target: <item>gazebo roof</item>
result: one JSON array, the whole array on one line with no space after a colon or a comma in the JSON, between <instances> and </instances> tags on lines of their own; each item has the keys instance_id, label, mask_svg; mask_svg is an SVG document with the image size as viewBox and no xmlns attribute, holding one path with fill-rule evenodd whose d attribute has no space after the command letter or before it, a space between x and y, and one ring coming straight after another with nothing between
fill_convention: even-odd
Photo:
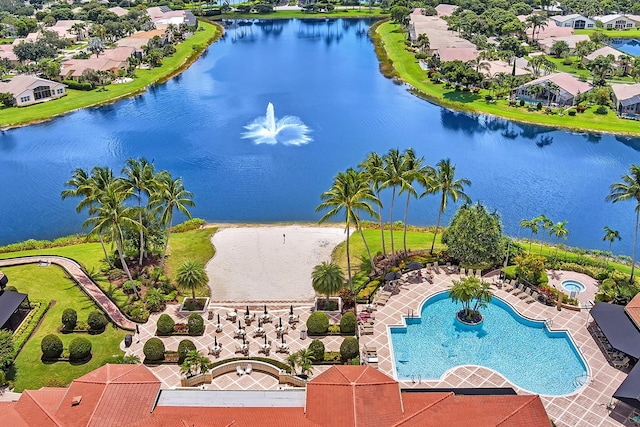
<instances>
[{"instance_id":1,"label":"gazebo roof","mask_svg":"<svg viewBox=\"0 0 640 427\"><path fill-rule=\"evenodd\" d=\"M6 323L16 310L29 295L21 293L10 291L4 291L0 296L0 327Z\"/></svg>"}]
</instances>

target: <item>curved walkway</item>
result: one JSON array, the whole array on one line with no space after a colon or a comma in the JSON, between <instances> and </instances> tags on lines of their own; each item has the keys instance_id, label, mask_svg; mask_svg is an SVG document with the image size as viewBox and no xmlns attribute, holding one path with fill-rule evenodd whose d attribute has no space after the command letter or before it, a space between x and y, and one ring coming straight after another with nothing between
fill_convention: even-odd
<instances>
[{"instance_id":1,"label":"curved walkway","mask_svg":"<svg viewBox=\"0 0 640 427\"><path fill-rule=\"evenodd\" d=\"M114 323L122 329L133 330L135 329L136 324L126 318L120 310L83 270L79 264L71 259L59 256L46 256L32 256L16 258L12 258L0 260L0 267L30 264L36 264L45 262L58 265L65 270L68 274L83 290L88 295L100 306Z\"/></svg>"}]
</instances>

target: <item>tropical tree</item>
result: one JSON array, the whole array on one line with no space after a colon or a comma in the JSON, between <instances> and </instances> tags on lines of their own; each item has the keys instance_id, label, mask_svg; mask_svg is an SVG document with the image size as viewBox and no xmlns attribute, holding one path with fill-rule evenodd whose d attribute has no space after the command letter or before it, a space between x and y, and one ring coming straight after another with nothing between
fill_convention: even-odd
<instances>
[{"instance_id":1,"label":"tropical tree","mask_svg":"<svg viewBox=\"0 0 640 427\"><path fill-rule=\"evenodd\" d=\"M489 72L491 68L489 62L485 61L483 57L479 56L474 59L467 61L466 64L468 66L475 70L477 72L483 71L485 72Z\"/></svg>"},{"instance_id":2,"label":"tropical tree","mask_svg":"<svg viewBox=\"0 0 640 427\"><path fill-rule=\"evenodd\" d=\"M537 217L536 216L536 221L541 225L544 231L548 230L553 226L553 222L543 214L542 214ZM543 246L541 243L540 248L540 254L542 254L542 250Z\"/></svg>"},{"instance_id":3,"label":"tropical tree","mask_svg":"<svg viewBox=\"0 0 640 427\"><path fill-rule=\"evenodd\" d=\"M303 348L297 352L297 363L301 370L301 375L311 375L313 371L313 361L315 361L315 356L312 350L308 348Z\"/></svg>"},{"instance_id":4,"label":"tropical tree","mask_svg":"<svg viewBox=\"0 0 640 427\"><path fill-rule=\"evenodd\" d=\"M425 34L419 34L417 38L417 43L416 43L419 48L421 52L426 52L430 50L430 42L429 37Z\"/></svg>"},{"instance_id":5,"label":"tropical tree","mask_svg":"<svg viewBox=\"0 0 640 427\"><path fill-rule=\"evenodd\" d=\"M547 92L548 100L548 104L550 107L552 101L559 92L560 91L560 87L555 83L549 80L544 83L544 87Z\"/></svg>"},{"instance_id":6,"label":"tropical tree","mask_svg":"<svg viewBox=\"0 0 640 427\"><path fill-rule=\"evenodd\" d=\"M93 37L89 40L88 45L88 50L93 53L97 56L98 58L100 53L104 52L105 48L103 40L99 37Z\"/></svg>"},{"instance_id":7,"label":"tropical tree","mask_svg":"<svg viewBox=\"0 0 640 427\"><path fill-rule=\"evenodd\" d=\"M391 242L392 260L395 260L395 245L393 233L393 211L397 187L403 185L403 166L402 157L398 149L390 149L388 153L383 157L384 169L384 177L381 186L383 188L392 188L392 195L389 213L390 234Z\"/></svg>"},{"instance_id":8,"label":"tropical tree","mask_svg":"<svg viewBox=\"0 0 640 427\"><path fill-rule=\"evenodd\" d=\"M180 373L189 377L193 375L200 374L208 370L211 366L211 362L209 358L197 350L189 350L186 355L183 363L181 367Z\"/></svg>"},{"instance_id":9,"label":"tropical tree","mask_svg":"<svg viewBox=\"0 0 640 427\"><path fill-rule=\"evenodd\" d=\"M546 56L542 55L538 55L533 57L528 60L528 65L531 70L533 75L537 77L541 75L541 69L549 73L553 71L557 68L556 64L549 60Z\"/></svg>"},{"instance_id":10,"label":"tropical tree","mask_svg":"<svg viewBox=\"0 0 640 427\"><path fill-rule=\"evenodd\" d=\"M371 152L363 162L358 166L366 175L372 190L375 194L379 202L377 206L378 217L381 234L382 250L383 254L386 258L386 245L384 235L384 222L382 216L382 210L383 206L381 201L380 194L384 177L384 165L382 157L375 152Z\"/></svg>"},{"instance_id":11,"label":"tropical tree","mask_svg":"<svg viewBox=\"0 0 640 427\"><path fill-rule=\"evenodd\" d=\"M157 187L156 191L153 195L150 205L153 206L161 212L160 217L161 221L166 227L166 237L163 251L159 267L159 272L162 271L167 250L172 227L174 211L176 209L190 219L191 215L187 208L195 206L192 193L185 190L184 185L181 178L173 179L168 171L163 171L156 175Z\"/></svg>"},{"instance_id":12,"label":"tropical tree","mask_svg":"<svg viewBox=\"0 0 640 427\"><path fill-rule=\"evenodd\" d=\"M535 42L537 33L539 35L540 30L547 27L547 18L541 15L537 14L532 14L526 17L525 23L527 26L527 28L532 28L532 42Z\"/></svg>"},{"instance_id":13,"label":"tropical tree","mask_svg":"<svg viewBox=\"0 0 640 427\"><path fill-rule=\"evenodd\" d=\"M465 321L472 322L476 320L479 314L479 309L484 308L491 300L493 295L489 283L482 281L475 276L463 277L460 281L454 280L448 295L454 303L460 302L464 308L458 313Z\"/></svg>"},{"instance_id":14,"label":"tropical tree","mask_svg":"<svg viewBox=\"0 0 640 427\"><path fill-rule=\"evenodd\" d=\"M197 261L189 260L180 265L177 271L176 280L178 287L184 290L191 291L193 304L196 304L196 297L195 292L200 289L205 288L208 282L208 277L203 264Z\"/></svg>"},{"instance_id":15,"label":"tropical tree","mask_svg":"<svg viewBox=\"0 0 640 427\"><path fill-rule=\"evenodd\" d=\"M286 361L287 365L291 368L292 374L294 375L298 374L296 369L299 363L299 355L296 351L296 353L292 353L287 356Z\"/></svg>"},{"instance_id":16,"label":"tropical tree","mask_svg":"<svg viewBox=\"0 0 640 427\"><path fill-rule=\"evenodd\" d=\"M432 255L442 215L446 209L449 198L456 204L459 198L466 203L470 203L471 199L464 191L466 186L471 186L471 181L465 178L455 179L455 166L451 164L451 160L447 158L439 161L436 165L436 169L432 169L422 176L422 184L425 188L425 192L419 197L421 198L430 194L440 193L440 202L437 220L430 252Z\"/></svg>"},{"instance_id":17,"label":"tropical tree","mask_svg":"<svg viewBox=\"0 0 640 427\"><path fill-rule=\"evenodd\" d=\"M130 189L132 193L135 197L138 203L137 211L139 224L143 224L143 213L145 210L142 206L143 195L147 195L148 200L157 186L155 178L154 167L153 163L149 163L144 157L138 160L130 158L126 161L126 166L122 171L124 178L123 182L126 188ZM139 240L139 266L142 266L145 253L144 227L140 227Z\"/></svg>"},{"instance_id":18,"label":"tropical tree","mask_svg":"<svg viewBox=\"0 0 640 427\"><path fill-rule=\"evenodd\" d=\"M570 48L566 41L562 40L561 40L554 43L553 44L550 49L550 54L554 55L556 58L560 58L565 56L570 52Z\"/></svg>"},{"instance_id":19,"label":"tropical tree","mask_svg":"<svg viewBox=\"0 0 640 427\"><path fill-rule=\"evenodd\" d=\"M557 254L561 237L566 241L569 230L565 227L568 221L564 221L555 223L550 228L550 236L556 236L557 240L556 250L554 256L554 260L557 259Z\"/></svg>"},{"instance_id":20,"label":"tropical tree","mask_svg":"<svg viewBox=\"0 0 640 427\"><path fill-rule=\"evenodd\" d=\"M402 155L402 176L400 194L405 193L407 194L403 224L403 244L404 254L406 257L407 251L407 246L406 241L408 217L408 211L410 199L412 197L417 197L417 192L412 184L425 174L426 168L422 166L424 158L416 158L415 151L411 148L407 148Z\"/></svg>"},{"instance_id":21,"label":"tropical tree","mask_svg":"<svg viewBox=\"0 0 640 427\"><path fill-rule=\"evenodd\" d=\"M609 248L608 252L611 253L612 244L617 240L621 240L621 237L619 231L611 229L610 227L606 226L604 228L605 233L603 237L603 241L608 241L609 243ZM608 256L606 262L606 267L608 267L608 263L609 259Z\"/></svg>"},{"instance_id":22,"label":"tropical tree","mask_svg":"<svg viewBox=\"0 0 640 427\"><path fill-rule=\"evenodd\" d=\"M622 201L631 200L635 201L636 205L635 208L636 216L632 254L630 282L633 283L634 278L636 249L639 222L640 218L640 166L633 164L630 167L629 173L622 176L622 181L614 183L610 186L610 194L606 196L605 200L614 203Z\"/></svg>"},{"instance_id":23,"label":"tropical tree","mask_svg":"<svg viewBox=\"0 0 640 427\"><path fill-rule=\"evenodd\" d=\"M339 291L344 286L344 275L341 269L337 264L324 261L320 264L315 266L312 272L312 285L314 290L320 294L326 295L327 303L329 302L329 297Z\"/></svg>"},{"instance_id":24,"label":"tropical tree","mask_svg":"<svg viewBox=\"0 0 640 427\"><path fill-rule=\"evenodd\" d=\"M530 241L530 246L529 253L531 253L532 245L533 234L537 234L539 230L539 224L536 217L530 220L526 219L522 219L520 222L520 227L524 228L528 228L531 230Z\"/></svg>"},{"instance_id":25,"label":"tropical tree","mask_svg":"<svg viewBox=\"0 0 640 427\"><path fill-rule=\"evenodd\" d=\"M364 213L373 218L377 218L377 213L373 210L371 203L376 204L380 203L373 193L368 183L366 173L349 168L346 172L340 172L334 179L332 187L327 191L321 194L322 203L316 207L316 211L329 209L318 222L323 223L341 213L344 215L347 238L346 239L347 263L348 270L349 288L353 293L353 288L350 255L350 228L352 224L359 230L369 256L372 268L375 268L368 245L361 227L360 212Z\"/></svg>"},{"instance_id":26,"label":"tropical tree","mask_svg":"<svg viewBox=\"0 0 640 427\"><path fill-rule=\"evenodd\" d=\"M611 55L603 56L605 55L600 55L593 60L589 62L588 67L591 71L594 85L595 85L599 82L604 80L614 72L614 62L615 58Z\"/></svg>"}]
</instances>

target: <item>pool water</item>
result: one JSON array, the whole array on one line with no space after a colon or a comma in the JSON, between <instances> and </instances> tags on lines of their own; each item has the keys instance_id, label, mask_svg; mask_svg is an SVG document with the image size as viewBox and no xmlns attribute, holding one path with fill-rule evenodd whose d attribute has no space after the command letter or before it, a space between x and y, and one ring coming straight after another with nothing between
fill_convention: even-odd
<instances>
[{"instance_id":1,"label":"pool water","mask_svg":"<svg viewBox=\"0 0 640 427\"><path fill-rule=\"evenodd\" d=\"M578 293L582 292L586 289L585 285L578 281L572 280L566 280L561 283L562 288L571 293Z\"/></svg>"},{"instance_id":2,"label":"pool water","mask_svg":"<svg viewBox=\"0 0 640 427\"><path fill-rule=\"evenodd\" d=\"M640 39L617 39L612 41L611 46L612 47L621 51L629 55L636 56L640 56Z\"/></svg>"},{"instance_id":3,"label":"pool water","mask_svg":"<svg viewBox=\"0 0 640 427\"><path fill-rule=\"evenodd\" d=\"M521 317L505 302L495 297L482 312L484 320L481 326L472 328L463 326L455 320L455 314L461 308L460 304L454 304L448 297L447 292L442 292L428 299L422 309L421 318L407 319L407 327L390 327L397 379L404 380L419 377L423 380L437 380L447 371L460 365L477 365L493 369L517 386L533 393L558 396L571 393L582 387L581 379L588 371L585 363L566 332L549 332L542 322L535 322Z\"/></svg>"}]
</instances>

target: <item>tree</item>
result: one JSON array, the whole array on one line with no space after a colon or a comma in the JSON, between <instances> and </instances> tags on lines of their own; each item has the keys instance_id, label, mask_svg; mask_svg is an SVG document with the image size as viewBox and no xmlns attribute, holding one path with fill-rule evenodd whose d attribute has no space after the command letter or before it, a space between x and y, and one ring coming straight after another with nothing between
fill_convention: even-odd
<instances>
[{"instance_id":1,"label":"tree","mask_svg":"<svg viewBox=\"0 0 640 427\"><path fill-rule=\"evenodd\" d=\"M634 279L636 248L638 233L638 228L640 217L640 166L633 164L630 167L629 173L622 176L622 181L614 183L610 186L610 194L606 196L605 200L614 203L629 200L634 200L636 204L635 209L636 215L632 255L630 281L632 284Z\"/></svg>"},{"instance_id":2,"label":"tree","mask_svg":"<svg viewBox=\"0 0 640 427\"><path fill-rule=\"evenodd\" d=\"M440 202L437 220L430 252L432 255L442 215L446 209L449 198L456 204L459 198L466 203L470 203L471 199L464 191L466 186L471 186L471 181L465 178L455 179L455 166L451 164L450 159L443 159L436 164L436 168L422 177L422 184L425 188L425 192L419 197L421 198L430 194L440 193Z\"/></svg>"},{"instance_id":3,"label":"tree","mask_svg":"<svg viewBox=\"0 0 640 427\"><path fill-rule=\"evenodd\" d=\"M157 186L153 163L149 163L145 158L135 159L129 158L126 162L126 167L121 171L124 175L124 181L125 188L129 189L135 197L138 203L137 211L139 224L143 224L143 212L142 201L145 194L148 200ZM142 266L145 251L144 236L144 228L140 227L139 254L139 266Z\"/></svg>"},{"instance_id":4,"label":"tree","mask_svg":"<svg viewBox=\"0 0 640 427\"><path fill-rule=\"evenodd\" d=\"M16 355L16 351L14 347L13 338L13 334L11 330L5 329L0 329L0 370L6 369L8 367L14 362Z\"/></svg>"},{"instance_id":5,"label":"tree","mask_svg":"<svg viewBox=\"0 0 640 427\"><path fill-rule=\"evenodd\" d=\"M530 254L526 256L517 256L514 261L516 266L516 274L519 279L528 282L529 284L536 285L542 283L545 272L545 258L537 255Z\"/></svg>"},{"instance_id":6,"label":"tree","mask_svg":"<svg viewBox=\"0 0 640 427\"><path fill-rule=\"evenodd\" d=\"M297 363L301 370L301 375L305 375L307 376L312 374L313 370L313 361L315 361L315 357L314 352L307 348L302 348L297 353Z\"/></svg>"},{"instance_id":7,"label":"tree","mask_svg":"<svg viewBox=\"0 0 640 427\"><path fill-rule=\"evenodd\" d=\"M538 224L542 226L543 230L546 231L550 229L553 225L553 222L543 214L542 214L535 218L535 219L538 223ZM540 248L540 254L542 254L543 245L541 243Z\"/></svg>"},{"instance_id":8,"label":"tree","mask_svg":"<svg viewBox=\"0 0 640 427\"><path fill-rule=\"evenodd\" d=\"M417 42L416 44L419 48L421 52L426 52L430 50L430 42L429 37L425 34L419 34L417 38Z\"/></svg>"},{"instance_id":9,"label":"tree","mask_svg":"<svg viewBox=\"0 0 640 427\"><path fill-rule=\"evenodd\" d=\"M558 41L554 42L550 49L550 54L554 55L556 58L560 58L565 56L569 53L570 49L570 48L566 41L560 40L562 41Z\"/></svg>"},{"instance_id":10,"label":"tree","mask_svg":"<svg viewBox=\"0 0 640 427\"><path fill-rule=\"evenodd\" d=\"M549 80L544 83L544 88L547 92L548 107L549 106L551 105L551 101L555 99L555 98L559 92L560 88L557 84L552 81Z\"/></svg>"},{"instance_id":11,"label":"tree","mask_svg":"<svg viewBox=\"0 0 640 427\"><path fill-rule=\"evenodd\" d=\"M11 92L7 92L3 93L0 93L0 104L1 104L5 107L9 107L13 106L15 102L15 98Z\"/></svg>"},{"instance_id":12,"label":"tree","mask_svg":"<svg viewBox=\"0 0 640 427\"><path fill-rule=\"evenodd\" d=\"M353 288L350 255L350 228L352 224L360 231L361 236L369 254L372 267L373 267L373 261L365 238L361 228L360 212L377 219L377 214L372 208L371 203L376 204L380 203L373 193L367 181L367 175L363 172L358 172L351 168L345 172L340 172L334 179L332 187L327 191L321 194L322 203L315 208L317 212L322 210L329 209L318 222L322 223L342 213L344 217L347 237L346 242L347 260L349 287L352 292Z\"/></svg>"},{"instance_id":13,"label":"tree","mask_svg":"<svg viewBox=\"0 0 640 427\"><path fill-rule=\"evenodd\" d=\"M167 250L172 227L174 210L176 209L191 220L191 215L187 208L195 206L193 199L193 194L185 190L183 183L181 178L172 179L171 174L165 170L156 175L156 180L158 184L156 191L153 195L150 205L161 211L160 219L166 228L166 237L163 251L159 267L159 273L163 270L164 262Z\"/></svg>"},{"instance_id":14,"label":"tree","mask_svg":"<svg viewBox=\"0 0 640 427\"><path fill-rule=\"evenodd\" d=\"M543 70L549 73L555 70L558 67L544 55L539 55L533 57L529 59L528 64L531 69L533 75L536 77L540 76L540 71Z\"/></svg>"},{"instance_id":15,"label":"tree","mask_svg":"<svg viewBox=\"0 0 640 427\"><path fill-rule=\"evenodd\" d=\"M342 270L337 264L324 261L320 264L315 266L312 272L312 285L314 290L320 294L326 295L328 304L330 295L337 293L344 286L344 276Z\"/></svg>"},{"instance_id":16,"label":"tree","mask_svg":"<svg viewBox=\"0 0 640 427\"><path fill-rule=\"evenodd\" d=\"M389 213L390 235L391 240L392 260L395 261L395 244L393 234L393 211L397 187L407 186L404 181L402 157L398 149L390 149L388 153L383 157L384 171L384 177L380 188L392 188L392 195Z\"/></svg>"},{"instance_id":17,"label":"tree","mask_svg":"<svg viewBox=\"0 0 640 427\"><path fill-rule=\"evenodd\" d=\"M476 72L480 72L481 70L485 72L489 72L491 68L489 63L483 60L484 59L480 56L479 56L474 59L467 61L466 64L468 66L475 70Z\"/></svg>"},{"instance_id":18,"label":"tree","mask_svg":"<svg viewBox=\"0 0 640 427\"><path fill-rule=\"evenodd\" d=\"M502 227L497 212L489 213L483 204L478 203L474 205L466 204L459 208L447 229L443 234L442 240L448 247L448 254L465 266L481 268L486 268L496 264L503 258L502 235Z\"/></svg>"},{"instance_id":19,"label":"tree","mask_svg":"<svg viewBox=\"0 0 640 427\"><path fill-rule=\"evenodd\" d=\"M206 371L210 368L211 362L209 358L197 350L191 350L187 352L181 367L180 373L189 377L197 374L201 374Z\"/></svg>"},{"instance_id":20,"label":"tree","mask_svg":"<svg viewBox=\"0 0 640 427\"><path fill-rule=\"evenodd\" d=\"M525 21L527 28L532 28L532 42L536 42L536 33L539 37L540 30L547 27L547 18L541 15L535 13L528 16Z\"/></svg>"},{"instance_id":21,"label":"tree","mask_svg":"<svg viewBox=\"0 0 640 427\"><path fill-rule=\"evenodd\" d=\"M394 22L399 24L404 27L408 24L409 18L411 11L408 7L402 6L395 6L390 9L390 14Z\"/></svg>"},{"instance_id":22,"label":"tree","mask_svg":"<svg viewBox=\"0 0 640 427\"><path fill-rule=\"evenodd\" d=\"M556 250L554 256L554 262L557 258L557 254L561 238L566 240L569 233L568 229L565 227L568 221L564 221L555 223L551 226L550 231L550 236L556 236L557 240Z\"/></svg>"},{"instance_id":23,"label":"tree","mask_svg":"<svg viewBox=\"0 0 640 427\"><path fill-rule=\"evenodd\" d=\"M192 295L192 300L195 305L196 302L195 291L204 288L208 282L208 277L203 264L197 261L189 260L180 265L177 271L176 280L178 287L184 290L191 291Z\"/></svg>"},{"instance_id":24,"label":"tree","mask_svg":"<svg viewBox=\"0 0 640 427\"><path fill-rule=\"evenodd\" d=\"M407 246L406 241L409 203L411 197L417 197L417 192L412 184L425 174L428 169L422 166L424 158L416 158L415 151L411 148L407 148L402 154L402 176L400 194L405 193L407 194L403 224L403 246L405 258L407 254Z\"/></svg>"},{"instance_id":25,"label":"tree","mask_svg":"<svg viewBox=\"0 0 640 427\"><path fill-rule=\"evenodd\" d=\"M100 53L104 52L105 48L102 38L98 37L93 37L89 40L88 45L88 50L93 53L97 56L98 58Z\"/></svg>"},{"instance_id":26,"label":"tree","mask_svg":"<svg viewBox=\"0 0 640 427\"><path fill-rule=\"evenodd\" d=\"M621 237L619 231L611 229L610 227L606 226L604 228L605 233L603 237L603 241L608 241L609 243L609 248L608 252L611 253L612 244L617 240L621 240ZM608 267L608 262L609 260L607 256L606 267Z\"/></svg>"},{"instance_id":27,"label":"tree","mask_svg":"<svg viewBox=\"0 0 640 427\"><path fill-rule=\"evenodd\" d=\"M380 194L384 180L384 163L382 157L372 151L363 162L358 166L366 175L372 190L375 194L379 202L377 205L378 211L378 217L381 234L382 250L383 254L386 258L386 245L384 235L384 222L382 216L382 210L383 206L381 202Z\"/></svg>"},{"instance_id":28,"label":"tree","mask_svg":"<svg viewBox=\"0 0 640 427\"><path fill-rule=\"evenodd\" d=\"M469 322L475 322L479 314L479 309L485 307L491 300L493 295L489 283L482 281L475 276L463 277L460 281L454 280L452 286L449 290L449 297L455 303L461 302L463 309L457 314L462 316L462 320Z\"/></svg>"},{"instance_id":29,"label":"tree","mask_svg":"<svg viewBox=\"0 0 640 427\"><path fill-rule=\"evenodd\" d=\"M532 243L533 234L537 234L539 230L539 225L536 217L530 220L524 219L523 218L520 222L520 227L524 228L528 228L531 230L530 241L530 246L529 253L531 253Z\"/></svg>"},{"instance_id":30,"label":"tree","mask_svg":"<svg viewBox=\"0 0 640 427\"><path fill-rule=\"evenodd\" d=\"M600 55L593 60L589 62L588 67L591 71L594 85L599 81L604 80L614 72L614 59L613 55Z\"/></svg>"}]
</instances>

